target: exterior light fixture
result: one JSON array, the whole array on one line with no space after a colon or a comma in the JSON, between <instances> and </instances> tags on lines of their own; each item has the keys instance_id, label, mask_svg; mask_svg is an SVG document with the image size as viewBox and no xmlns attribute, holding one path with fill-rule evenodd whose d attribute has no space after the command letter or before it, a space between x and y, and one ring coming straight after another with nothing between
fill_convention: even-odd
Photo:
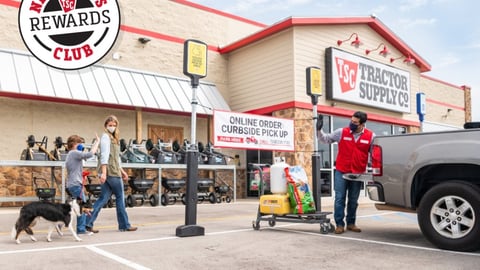
<instances>
[{"instance_id":1,"label":"exterior light fixture","mask_svg":"<svg viewBox=\"0 0 480 270\"><path fill-rule=\"evenodd\" d=\"M409 55L407 55L407 57L402 61L408 65L411 65L415 63L415 59L413 58Z\"/></svg>"},{"instance_id":2,"label":"exterior light fixture","mask_svg":"<svg viewBox=\"0 0 480 270\"><path fill-rule=\"evenodd\" d=\"M383 49L378 53L381 55L385 57L390 53L390 52L385 44L383 42L379 44L378 47L372 50L368 50L368 48L365 52L367 55L374 51L375 51L379 50L383 45Z\"/></svg>"},{"instance_id":3,"label":"exterior light fixture","mask_svg":"<svg viewBox=\"0 0 480 270\"><path fill-rule=\"evenodd\" d=\"M350 37L348 39L344 40L337 40L337 45L340 46L343 44L341 43L351 40L355 35L355 41L354 39L351 43L351 45L356 47L358 48L362 43L359 38L357 33L352 33Z\"/></svg>"},{"instance_id":4,"label":"exterior light fixture","mask_svg":"<svg viewBox=\"0 0 480 270\"><path fill-rule=\"evenodd\" d=\"M409 55L411 54L407 54L407 56L402 55L396 58L390 58L390 62L392 63L397 60L402 58L406 58L403 61L405 64L410 65L415 63L415 59L414 59Z\"/></svg>"}]
</instances>

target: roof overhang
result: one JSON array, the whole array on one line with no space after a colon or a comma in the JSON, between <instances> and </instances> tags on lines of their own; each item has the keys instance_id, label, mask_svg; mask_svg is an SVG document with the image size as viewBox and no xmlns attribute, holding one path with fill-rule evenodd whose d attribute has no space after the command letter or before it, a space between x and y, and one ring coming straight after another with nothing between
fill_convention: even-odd
<instances>
[{"instance_id":1,"label":"roof overhang","mask_svg":"<svg viewBox=\"0 0 480 270\"><path fill-rule=\"evenodd\" d=\"M54 69L42 63L30 54L14 51L0 49L0 96L85 105L110 107L124 109L136 109L140 108L145 111L152 111L168 113L183 114L191 113L192 109L191 103L192 91L189 78L179 78L147 72L132 70L111 66L96 65L80 70L71 71ZM201 115L213 115L213 109L217 109L230 111L230 108L214 84L206 83L200 83L196 95L199 106L196 106L196 112Z\"/></svg>"},{"instance_id":2,"label":"roof overhang","mask_svg":"<svg viewBox=\"0 0 480 270\"><path fill-rule=\"evenodd\" d=\"M419 55L397 36L377 18L373 17L358 17L336 18L300 18L290 17L244 38L219 49L220 53L223 54L231 52L277 33L296 26L319 25L334 25L357 24L366 24L391 44L404 55L410 55L415 61L415 63L419 68L421 72L426 72L431 70L430 64Z\"/></svg>"}]
</instances>

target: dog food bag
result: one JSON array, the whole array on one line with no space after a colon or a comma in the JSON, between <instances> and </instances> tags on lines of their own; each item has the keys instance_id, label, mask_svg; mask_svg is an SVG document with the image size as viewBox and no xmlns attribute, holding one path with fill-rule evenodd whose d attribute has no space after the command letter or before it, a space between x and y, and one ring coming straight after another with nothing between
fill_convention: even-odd
<instances>
[{"instance_id":1,"label":"dog food bag","mask_svg":"<svg viewBox=\"0 0 480 270\"><path fill-rule=\"evenodd\" d=\"M316 211L315 204L311 190L309 186L308 181L307 175L303 167L299 166L292 166L284 168L287 180L288 189L288 193L290 198L290 202L293 214L302 214L313 213Z\"/></svg>"}]
</instances>

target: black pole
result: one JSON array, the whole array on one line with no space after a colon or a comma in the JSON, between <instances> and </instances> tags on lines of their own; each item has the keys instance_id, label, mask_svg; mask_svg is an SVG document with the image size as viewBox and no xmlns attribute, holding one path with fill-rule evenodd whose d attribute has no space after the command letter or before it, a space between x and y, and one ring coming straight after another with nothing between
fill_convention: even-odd
<instances>
[{"instance_id":1,"label":"black pole","mask_svg":"<svg viewBox=\"0 0 480 270\"><path fill-rule=\"evenodd\" d=\"M312 185L313 197L315 202L316 212L321 212L321 171L320 173L322 158L316 150L312 156Z\"/></svg>"},{"instance_id":2,"label":"black pole","mask_svg":"<svg viewBox=\"0 0 480 270\"><path fill-rule=\"evenodd\" d=\"M196 225L197 211L197 201L198 165L198 158L199 154L196 142L196 106L197 102L196 97L196 89L198 85L198 78L192 80L192 102L191 100L192 108L191 131L191 143L188 147L186 155L187 172L186 195L185 221L185 225L176 227L176 236L183 237L205 235L205 228Z\"/></svg>"},{"instance_id":3,"label":"black pole","mask_svg":"<svg viewBox=\"0 0 480 270\"><path fill-rule=\"evenodd\" d=\"M322 162L322 158L320 155L317 132L318 132L317 128L318 114L317 105L318 99L316 96L312 96L312 104L313 106L312 111L313 119L312 123L314 146L314 151L312 155L312 181L313 197L315 202L316 212L319 213L321 212L321 170L320 172Z\"/></svg>"},{"instance_id":4,"label":"black pole","mask_svg":"<svg viewBox=\"0 0 480 270\"><path fill-rule=\"evenodd\" d=\"M198 178L197 180L198 170L198 151L195 149L193 149L188 151L186 155L187 169L186 199L186 203L185 224L188 225L196 225L197 209L197 202L198 198L197 193L197 186Z\"/></svg>"}]
</instances>

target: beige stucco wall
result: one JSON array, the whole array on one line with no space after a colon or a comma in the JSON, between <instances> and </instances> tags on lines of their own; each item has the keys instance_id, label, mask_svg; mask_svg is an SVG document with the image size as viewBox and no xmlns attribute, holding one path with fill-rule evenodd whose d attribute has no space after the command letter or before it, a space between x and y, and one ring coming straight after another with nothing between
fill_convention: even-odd
<instances>
[{"instance_id":1,"label":"beige stucco wall","mask_svg":"<svg viewBox=\"0 0 480 270\"><path fill-rule=\"evenodd\" d=\"M89 106L70 105L58 103L0 97L0 123L2 130L0 145L4 149L0 153L0 160L19 159L21 151L26 147L25 141L31 133L40 141L44 135L49 138L48 150L53 149L53 142L56 136L61 136L65 139L72 134L78 134L90 141L95 132L101 132L104 119L108 114L115 114L119 117L122 127L122 137L126 139L135 138L135 127L136 112ZM198 39L210 45L224 46L249 34L259 30L260 26L250 24L166 0L151 1L143 0L119 0L122 18L122 25L158 33L180 39ZM152 40L144 45L137 41L141 34L121 31L116 43L111 51L99 64L121 67L179 77L186 77L183 73L183 43L148 37ZM18 8L0 5L0 27L3 37L0 41L0 48L27 51L18 30ZM201 80L215 83L227 103L230 99L227 87L227 57L213 51L208 51L208 76ZM184 138L190 138L190 117L173 114L142 112L142 137L146 139L148 124L184 126ZM207 142L207 119L199 117L197 121L197 141ZM121 58L115 61L112 57L112 53L118 53Z\"/></svg>"},{"instance_id":2,"label":"beige stucco wall","mask_svg":"<svg viewBox=\"0 0 480 270\"><path fill-rule=\"evenodd\" d=\"M391 65L411 73L411 114L404 114L336 101L336 107L351 110L362 110L389 117L417 121L415 95L417 91L425 92L430 99L463 107L465 103L464 92L454 87L420 77L418 67L414 65L408 66L401 61L389 62L389 57L397 57L401 54L367 25L318 25L314 26L296 26L225 55L210 50L208 56L208 75L203 81L213 82L234 111L242 112L294 101L310 103L310 99L305 93L305 67L318 66L325 70L324 61L325 47L337 47L336 40L348 38L352 32L358 33L363 43L358 49L347 42L338 48L366 58L365 49L373 49L381 42L385 42L392 53L386 58L374 53L368 56L372 60ZM0 136L0 160L18 159L26 144L27 135L34 134L39 141L44 135L49 137L49 151L56 136L66 137L72 134L78 134L90 141L95 132L101 132L104 119L108 114L116 114L121 122L122 137L126 139L135 137L136 112L99 107L74 105L0 97L0 125L2 132ZM199 39L210 45L222 47L257 31L262 27L218 15L166 0L149 1L145 0L120 0L122 24L132 27L181 39ZM117 66L174 76L183 77L183 43L154 38L144 46L136 40L143 34L121 31L116 44L110 53L99 64ZM0 17L2 34L0 48L27 51L18 32L17 20L18 8L0 5ZM148 124L184 126L184 137L190 138L190 116L142 112L141 138L146 138ZM427 101L427 120L454 125L464 124L465 113L455 108L444 120L441 116L445 115L448 106ZM297 153L293 154L296 160L308 161L308 156L304 157L301 151L310 151L307 135L312 134L310 129L297 133L296 144L303 143ZM277 116L301 119L308 118L309 110L293 109L279 112ZM197 140L207 142L207 120L200 117L197 121ZM324 95L320 99L320 104L330 106ZM117 61L112 58L113 52L122 56ZM242 154L240 159L244 161L244 152L238 151ZM307 126L302 124L298 128Z\"/></svg>"},{"instance_id":3,"label":"beige stucco wall","mask_svg":"<svg viewBox=\"0 0 480 270\"><path fill-rule=\"evenodd\" d=\"M229 18L174 2L165 0L150 1L144 0L135 1L131 0L119 0L123 25L168 36L179 39L198 39L210 45L221 47L229 44L245 36L262 29L262 27ZM180 77L186 77L183 73L183 43L179 43L161 39L149 37L151 41L144 45L137 41L142 34L120 31L116 44L107 56L98 63L100 64L117 66ZM18 30L18 8L0 5L0 16L2 36L0 40L0 48L27 51ZM207 76L201 80L208 82L214 82L226 100L230 100L226 85L228 68L226 56L221 56L218 52L208 51L208 67ZM112 53L118 53L121 57L117 61L112 58Z\"/></svg>"},{"instance_id":4,"label":"beige stucco wall","mask_svg":"<svg viewBox=\"0 0 480 270\"><path fill-rule=\"evenodd\" d=\"M164 0L151 1L145 0L120 0L120 5L122 17L122 24L133 27L181 39L197 39L210 45L222 47L263 28L257 26L170 1ZM183 73L183 44L150 37L151 41L144 45L136 40L144 35L121 31L116 46L112 49L111 54L115 52L121 55L120 60L112 60L111 55L104 58L103 64L121 66L134 69L143 70L180 77L186 77ZM217 87L228 103L231 99L226 85L227 77L227 57L221 55L217 52L208 51L208 59L207 76L201 80L215 83Z\"/></svg>"},{"instance_id":5,"label":"beige stucco wall","mask_svg":"<svg viewBox=\"0 0 480 270\"><path fill-rule=\"evenodd\" d=\"M121 138L128 140L136 138L136 112L107 108L66 104L50 102L39 102L28 100L16 99L0 97L0 127L2 131L0 137L0 160L19 160L21 151L27 147L26 140L29 135L34 135L37 141L41 141L44 135L48 137L48 151L54 148L53 142L57 136L62 136L64 143L69 135L77 134L85 138L87 143L92 141L97 132L100 136L103 131L103 124L106 117L111 114L117 115L120 123ZM162 125L180 127L184 127L184 138L191 138L190 117L143 112L142 117L142 139L147 139L148 132L147 125ZM207 118L197 118L197 140L205 143L207 139Z\"/></svg>"},{"instance_id":6,"label":"beige stucco wall","mask_svg":"<svg viewBox=\"0 0 480 270\"><path fill-rule=\"evenodd\" d=\"M434 80L428 78L422 77L420 89L424 92L427 99L425 121L441 123L447 125L457 126L462 127L464 122L468 121L470 120L466 117L465 90L461 89L461 88L450 85Z\"/></svg>"},{"instance_id":7,"label":"beige stucco wall","mask_svg":"<svg viewBox=\"0 0 480 270\"><path fill-rule=\"evenodd\" d=\"M228 71L229 69L228 88L231 96L230 105L232 111L244 112L253 109L279 104L288 101L292 101L294 97L293 88L293 72L294 58L292 36L293 38L292 30L287 30L280 33L233 52L229 54Z\"/></svg>"},{"instance_id":8,"label":"beige stucco wall","mask_svg":"<svg viewBox=\"0 0 480 270\"><path fill-rule=\"evenodd\" d=\"M293 101L311 103L310 97L306 93L306 68L310 66L316 66L321 68L323 74L322 87L324 95L319 98L319 105L331 106L332 101L326 99L325 90L325 49L329 47L336 47L362 57L367 57L364 50L374 48L383 41L391 52L386 58L375 53L368 55L369 59L401 69L410 73L411 85L411 114L388 111L382 109L335 101L337 108L347 108L351 110L363 110L370 113L413 121L417 121L415 94L420 90L420 71L416 65L407 65L401 60L390 63L390 58L401 56L401 53L369 27L365 25L316 25L314 26L296 26L250 45L229 54L228 66L229 70L229 89L232 100L230 104L233 111L247 111ZM346 39L353 32L358 33L364 43L358 49L347 42L341 46L337 45L337 39Z\"/></svg>"}]
</instances>

